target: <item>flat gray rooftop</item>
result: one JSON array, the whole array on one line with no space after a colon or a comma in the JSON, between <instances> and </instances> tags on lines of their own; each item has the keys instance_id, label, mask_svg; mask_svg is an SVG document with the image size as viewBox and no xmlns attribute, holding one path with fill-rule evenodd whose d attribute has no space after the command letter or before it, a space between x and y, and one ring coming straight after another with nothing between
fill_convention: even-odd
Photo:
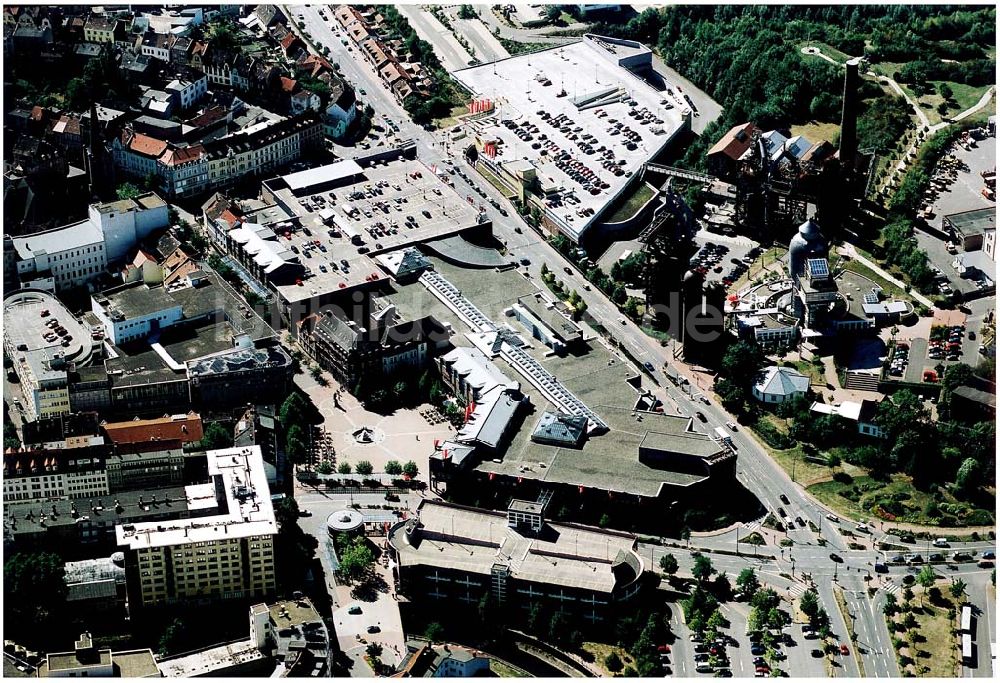
<instances>
[{"instance_id":1,"label":"flat gray rooftop","mask_svg":"<svg viewBox=\"0 0 1000 683\"><path fill-rule=\"evenodd\" d=\"M685 123L681 111L688 106L677 97L657 91L646 82L618 64L619 58L587 39L574 43L456 71L453 76L478 96L493 100L499 107L494 115L470 123L469 127L483 140L501 140L496 163L530 161L538 171L539 180L545 185L561 187L581 200L579 205L554 208L553 212L564 221L566 231L578 238L634 178L624 175L616 176L601 165L599 153L586 155L568 135L594 135L594 149L604 146L614 151L614 160L626 162L620 169L637 175L643 164L657 156L669 143ZM552 150L545 147L548 141L582 162L610 187L592 196L554 163ZM539 128L532 141L525 142L500 122L506 118L518 123L527 122ZM611 134L613 120L620 122L639 135L635 150L628 149L623 134ZM564 133L541 119L541 111L554 117L566 115L571 130ZM646 124L628 115L631 109L646 110L662 120L661 124ZM633 99L636 105L623 101L590 104L619 89L624 100ZM580 217L576 210L594 208L594 216ZM541 142L541 149L533 149L532 145Z\"/></svg>"},{"instance_id":2,"label":"flat gray rooftop","mask_svg":"<svg viewBox=\"0 0 1000 683\"><path fill-rule=\"evenodd\" d=\"M301 285L278 286L278 290L287 301L297 301L328 292L357 286L386 275L371 257L377 254L453 235L483 224L488 220L420 161L402 159L364 168L362 181L299 198L288 188L273 187L279 203L303 229L273 227L282 243L299 252L299 261L310 271ZM288 222L284 215L275 215L275 223ZM256 219L266 224L272 221L258 213ZM354 244L351 237L356 233L362 244ZM353 219L345 210L346 206L353 207ZM329 217L326 225L320 215L324 212Z\"/></svg>"},{"instance_id":3,"label":"flat gray rooftop","mask_svg":"<svg viewBox=\"0 0 1000 683\"><path fill-rule=\"evenodd\" d=\"M497 366L512 379L521 380L521 389L530 398L531 407L509 445L503 453L484 460L476 469L510 476L591 487L646 496L656 496L664 483L685 486L704 480L703 476L654 468L638 461L638 447L648 432L679 433L686 429L691 418L632 412L639 394L626 380L640 374L635 367L615 356L597 341L584 341L576 353L561 356L547 355L548 348L524 333L533 347L526 350L577 397L609 425L610 432L587 439L582 450L532 442L529 437L543 411L559 411L524 378L501 358L494 359ZM515 270L501 272L466 269L432 258L435 268L496 323L504 321L502 311L522 297L535 294L536 288ZM469 328L418 283L400 286L390 298L403 316L432 314L441 321L450 323L456 331L451 342L458 346L472 346L465 335ZM710 455L721 450L707 436L692 435L690 453Z\"/></svg>"}]
</instances>

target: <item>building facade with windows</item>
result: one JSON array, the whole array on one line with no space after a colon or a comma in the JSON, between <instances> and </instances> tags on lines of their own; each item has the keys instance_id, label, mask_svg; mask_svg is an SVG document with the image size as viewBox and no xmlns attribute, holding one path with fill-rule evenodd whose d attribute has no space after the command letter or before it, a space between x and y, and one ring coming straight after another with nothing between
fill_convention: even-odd
<instances>
[{"instance_id":1,"label":"building facade with windows","mask_svg":"<svg viewBox=\"0 0 1000 683\"><path fill-rule=\"evenodd\" d=\"M544 517L544 504L513 500L507 513L466 507L427 499L421 503L414 518L401 522L389 531L388 544L396 565L394 572L399 591L415 600L432 600L435 605L463 605L473 608L487 595L498 604L529 610L536 604L596 623L608 619L618 607L634 602L642 593L643 560L636 551L636 539L633 535L580 525L548 523Z\"/></svg>"},{"instance_id":2,"label":"building facade with windows","mask_svg":"<svg viewBox=\"0 0 1000 683\"><path fill-rule=\"evenodd\" d=\"M260 448L253 446L210 451L206 454L210 483L187 486L185 490L189 508L212 511L206 516L151 523L123 524L116 527L117 544L126 555L126 581L130 604L137 609L172 603L267 596L275 592L274 539L277 529Z\"/></svg>"}]
</instances>

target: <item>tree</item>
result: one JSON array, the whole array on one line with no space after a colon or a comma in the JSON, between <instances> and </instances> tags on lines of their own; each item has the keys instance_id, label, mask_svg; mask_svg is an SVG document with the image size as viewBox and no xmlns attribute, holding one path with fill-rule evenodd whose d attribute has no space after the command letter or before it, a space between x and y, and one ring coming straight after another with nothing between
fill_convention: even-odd
<instances>
[{"instance_id":1,"label":"tree","mask_svg":"<svg viewBox=\"0 0 1000 683\"><path fill-rule=\"evenodd\" d=\"M393 475L398 475L402 473L402 465L396 460L389 460L386 464L384 469L386 474Z\"/></svg>"},{"instance_id":2,"label":"tree","mask_svg":"<svg viewBox=\"0 0 1000 683\"><path fill-rule=\"evenodd\" d=\"M959 599L966 593L967 585L962 579L954 579L949 586L949 591L953 598Z\"/></svg>"},{"instance_id":3,"label":"tree","mask_svg":"<svg viewBox=\"0 0 1000 683\"><path fill-rule=\"evenodd\" d=\"M18 623L18 628L31 637L43 634L60 616L64 607L67 590L64 578L65 574L64 563L57 554L46 552L17 552L4 558L4 615L9 624Z\"/></svg>"},{"instance_id":4,"label":"tree","mask_svg":"<svg viewBox=\"0 0 1000 683\"><path fill-rule=\"evenodd\" d=\"M558 5L545 5L543 9L543 14L548 21L554 23L562 16L562 8Z\"/></svg>"},{"instance_id":5,"label":"tree","mask_svg":"<svg viewBox=\"0 0 1000 683\"><path fill-rule=\"evenodd\" d=\"M728 348L723 356L720 366L721 373L730 379L746 392L756 380L764 365L766 359L760 346L753 342L739 341Z\"/></svg>"},{"instance_id":6,"label":"tree","mask_svg":"<svg viewBox=\"0 0 1000 683\"><path fill-rule=\"evenodd\" d=\"M180 619L175 619L167 626L159 641L158 648L160 656L165 656L185 651L187 649L186 645L189 637L184 622Z\"/></svg>"},{"instance_id":7,"label":"tree","mask_svg":"<svg viewBox=\"0 0 1000 683\"><path fill-rule=\"evenodd\" d=\"M917 582L927 591L936 581L937 577L933 567L926 563L917 576Z\"/></svg>"},{"instance_id":8,"label":"tree","mask_svg":"<svg viewBox=\"0 0 1000 683\"><path fill-rule=\"evenodd\" d=\"M117 187L116 194L119 200L132 199L142 194L144 192L132 183L123 183Z\"/></svg>"},{"instance_id":9,"label":"tree","mask_svg":"<svg viewBox=\"0 0 1000 683\"><path fill-rule=\"evenodd\" d=\"M324 460L317 465L316 470L317 473L323 475L328 475L334 473L334 467L332 463L327 460Z\"/></svg>"},{"instance_id":10,"label":"tree","mask_svg":"<svg viewBox=\"0 0 1000 683\"><path fill-rule=\"evenodd\" d=\"M309 408L308 404L301 394L297 392L293 392L285 399L279 411L279 419L283 426L288 429L293 425L307 425L307 412Z\"/></svg>"},{"instance_id":11,"label":"tree","mask_svg":"<svg viewBox=\"0 0 1000 683\"><path fill-rule=\"evenodd\" d=\"M429 641L434 642L439 642L443 640L444 636L444 628L439 622L432 622L427 625L423 636Z\"/></svg>"},{"instance_id":12,"label":"tree","mask_svg":"<svg viewBox=\"0 0 1000 683\"><path fill-rule=\"evenodd\" d=\"M343 475L347 475L352 473L352 467L350 463L346 462L341 462L337 468L337 472Z\"/></svg>"},{"instance_id":13,"label":"tree","mask_svg":"<svg viewBox=\"0 0 1000 683\"><path fill-rule=\"evenodd\" d=\"M938 89L938 91L942 98L947 102L951 100L954 94L952 88L946 83L942 83Z\"/></svg>"},{"instance_id":14,"label":"tree","mask_svg":"<svg viewBox=\"0 0 1000 683\"><path fill-rule=\"evenodd\" d=\"M380 658L383 652L383 646L376 642L372 642L367 645L366 649L366 653L369 658L373 660L376 660Z\"/></svg>"},{"instance_id":15,"label":"tree","mask_svg":"<svg viewBox=\"0 0 1000 683\"><path fill-rule=\"evenodd\" d=\"M759 589L760 585L759 580L752 568L747 567L741 570L736 580L736 584L740 591L746 595L752 596Z\"/></svg>"},{"instance_id":16,"label":"tree","mask_svg":"<svg viewBox=\"0 0 1000 683\"><path fill-rule=\"evenodd\" d=\"M676 557L672 554L667 553L660 558L659 565L662 571L666 574L671 576L675 575L679 567Z\"/></svg>"},{"instance_id":17,"label":"tree","mask_svg":"<svg viewBox=\"0 0 1000 683\"><path fill-rule=\"evenodd\" d=\"M358 462L355 466L355 470L357 474L367 476L372 474L374 470L372 463L366 460L363 460Z\"/></svg>"},{"instance_id":18,"label":"tree","mask_svg":"<svg viewBox=\"0 0 1000 683\"><path fill-rule=\"evenodd\" d=\"M980 464L973 458L966 458L962 463L957 472L955 481L957 489L964 494L968 495L976 490L980 486L981 480L980 474L981 470Z\"/></svg>"},{"instance_id":19,"label":"tree","mask_svg":"<svg viewBox=\"0 0 1000 683\"><path fill-rule=\"evenodd\" d=\"M339 574L350 580L356 580L366 573L374 560L374 554L365 538L354 537L348 546L341 551L339 559Z\"/></svg>"},{"instance_id":20,"label":"tree","mask_svg":"<svg viewBox=\"0 0 1000 683\"><path fill-rule=\"evenodd\" d=\"M715 572L710 559L705 555L699 554L695 557L692 572L695 579L700 583L704 582Z\"/></svg>"},{"instance_id":21,"label":"tree","mask_svg":"<svg viewBox=\"0 0 1000 683\"><path fill-rule=\"evenodd\" d=\"M604 660L604 665L607 670L613 673L621 671L624 667L623 663L615 650L613 651L607 655Z\"/></svg>"},{"instance_id":22,"label":"tree","mask_svg":"<svg viewBox=\"0 0 1000 683\"><path fill-rule=\"evenodd\" d=\"M635 297L628 297L624 305L624 312L627 317L634 319L638 319L641 314L640 308L642 304L641 300Z\"/></svg>"},{"instance_id":23,"label":"tree","mask_svg":"<svg viewBox=\"0 0 1000 683\"><path fill-rule=\"evenodd\" d=\"M458 15L459 19L474 19L478 16L475 10L472 5L467 4L463 4L459 6Z\"/></svg>"},{"instance_id":24,"label":"tree","mask_svg":"<svg viewBox=\"0 0 1000 683\"><path fill-rule=\"evenodd\" d=\"M294 424L286 431L286 455L291 462L298 464L305 462L308 453L307 450L304 431L298 424Z\"/></svg>"},{"instance_id":25,"label":"tree","mask_svg":"<svg viewBox=\"0 0 1000 683\"><path fill-rule=\"evenodd\" d=\"M800 610L810 619L810 623L815 624L820 608L817 593L811 589L803 593L800 599Z\"/></svg>"},{"instance_id":26,"label":"tree","mask_svg":"<svg viewBox=\"0 0 1000 683\"><path fill-rule=\"evenodd\" d=\"M403 466L403 474L407 476L412 479L415 479L419 473L419 469L417 465L413 460L408 460Z\"/></svg>"},{"instance_id":27,"label":"tree","mask_svg":"<svg viewBox=\"0 0 1000 683\"><path fill-rule=\"evenodd\" d=\"M212 422L205 428L201 442L202 449L213 450L228 448L232 446L234 441L232 433L217 422Z\"/></svg>"}]
</instances>

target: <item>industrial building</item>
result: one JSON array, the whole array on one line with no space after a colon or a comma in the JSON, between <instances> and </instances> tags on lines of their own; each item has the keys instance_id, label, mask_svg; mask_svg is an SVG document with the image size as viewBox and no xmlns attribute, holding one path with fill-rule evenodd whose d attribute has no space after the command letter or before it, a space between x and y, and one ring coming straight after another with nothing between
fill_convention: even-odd
<instances>
[{"instance_id":1,"label":"industrial building","mask_svg":"<svg viewBox=\"0 0 1000 683\"><path fill-rule=\"evenodd\" d=\"M550 606L592 623L607 620L619 607L636 602L641 594L644 563L637 552L635 535L567 523L552 523L545 519L545 506L514 499L506 512L472 508L424 499L415 517L397 524L389 531L388 544L393 556L398 590L412 599L432 601L434 605L474 608L485 595L501 606L528 611L536 604Z\"/></svg>"},{"instance_id":2,"label":"industrial building","mask_svg":"<svg viewBox=\"0 0 1000 683\"><path fill-rule=\"evenodd\" d=\"M578 42L455 71L453 76L477 97L490 101L492 109L470 118L463 127L471 139L466 153L472 156L478 169L505 187L509 197L532 203L542 211L542 224L551 233L561 233L578 243L592 226L600 222L606 209L635 187L647 162L654 160L691 124L692 110L677 88L668 82L664 92L656 91L641 75L652 69L652 52L640 43L587 34Z\"/></svg>"}]
</instances>

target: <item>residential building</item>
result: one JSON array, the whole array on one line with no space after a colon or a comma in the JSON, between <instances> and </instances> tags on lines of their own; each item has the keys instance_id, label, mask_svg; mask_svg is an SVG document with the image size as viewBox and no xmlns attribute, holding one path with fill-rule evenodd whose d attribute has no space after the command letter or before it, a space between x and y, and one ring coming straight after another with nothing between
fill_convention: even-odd
<instances>
[{"instance_id":1,"label":"residential building","mask_svg":"<svg viewBox=\"0 0 1000 683\"><path fill-rule=\"evenodd\" d=\"M308 111L319 111L321 108L321 101L319 97L316 93L306 90L301 90L290 97L290 112L294 115L301 114Z\"/></svg>"},{"instance_id":2,"label":"residential building","mask_svg":"<svg viewBox=\"0 0 1000 683\"><path fill-rule=\"evenodd\" d=\"M207 93L208 79L204 73L188 69L184 75L169 82L165 87L166 92L175 94L182 110L186 110L198 103Z\"/></svg>"},{"instance_id":3,"label":"residential building","mask_svg":"<svg viewBox=\"0 0 1000 683\"><path fill-rule=\"evenodd\" d=\"M109 495L110 491L105 462L112 454L111 444L58 450L38 449L11 451L4 454L3 486L3 503L28 500L48 501L54 499L74 498L83 499Z\"/></svg>"},{"instance_id":4,"label":"residential building","mask_svg":"<svg viewBox=\"0 0 1000 683\"><path fill-rule=\"evenodd\" d=\"M187 445L199 443L204 435L202 419L196 412L174 414L151 419L135 419L118 422L101 422L100 429L108 439L119 447L154 442L170 442L177 441Z\"/></svg>"},{"instance_id":5,"label":"residential building","mask_svg":"<svg viewBox=\"0 0 1000 683\"><path fill-rule=\"evenodd\" d=\"M752 390L753 396L759 401L766 403L782 403L807 394L810 388L810 379L793 368L778 366L771 366L764 369L761 377L754 384Z\"/></svg>"},{"instance_id":6,"label":"residential building","mask_svg":"<svg viewBox=\"0 0 1000 683\"><path fill-rule=\"evenodd\" d=\"M38 677L91 677L149 678L160 677L160 672L150 648L116 652L108 648L99 648L95 646L90 633L83 633L75 644L73 652L49 653L38 671Z\"/></svg>"},{"instance_id":7,"label":"residential building","mask_svg":"<svg viewBox=\"0 0 1000 683\"><path fill-rule=\"evenodd\" d=\"M811 412L828 415L835 415L855 423L859 434L876 438L884 438L885 434L883 429L875 422L879 403L875 401L865 399L860 402L852 401L844 401L839 404L831 405L818 402L813 402L810 407Z\"/></svg>"},{"instance_id":8,"label":"residential building","mask_svg":"<svg viewBox=\"0 0 1000 683\"><path fill-rule=\"evenodd\" d=\"M172 35L148 31L137 40L137 46L140 50L140 54L166 62L171 62Z\"/></svg>"},{"instance_id":9,"label":"residential building","mask_svg":"<svg viewBox=\"0 0 1000 683\"><path fill-rule=\"evenodd\" d=\"M427 677L460 677L465 678L489 676L490 659L483 653L456 645L428 643L412 641L407 643L407 654L393 678Z\"/></svg>"},{"instance_id":10,"label":"residential building","mask_svg":"<svg viewBox=\"0 0 1000 683\"><path fill-rule=\"evenodd\" d=\"M92 14L87 20L84 26L84 39L86 42L101 43L114 43L124 38L126 32L124 22L118 20L112 17L94 14Z\"/></svg>"},{"instance_id":11,"label":"residential building","mask_svg":"<svg viewBox=\"0 0 1000 683\"><path fill-rule=\"evenodd\" d=\"M351 124L355 119L357 111L356 106L356 97L354 89L349 85L341 81L331 85L331 96L324 116L324 131L327 136L334 140L342 138Z\"/></svg>"},{"instance_id":12,"label":"residential building","mask_svg":"<svg viewBox=\"0 0 1000 683\"><path fill-rule=\"evenodd\" d=\"M275 591L273 542L277 529L260 449L255 446L209 451L207 455L209 477L212 483L187 486L186 491L192 507L208 506L215 510L214 514L194 520L178 519L155 523L122 524L116 527L117 543L124 550L128 593L133 610L177 602L267 596Z\"/></svg>"},{"instance_id":13,"label":"residential building","mask_svg":"<svg viewBox=\"0 0 1000 683\"><path fill-rule=\"evenodd\" d=\"M558 610L593 623L607 620L621 606L635 602L642 593L643 560L636 551L636 536L579 525L547 522L543 504L512 500L507 513L473 508L424 499L419 506L415 517L397 524L389 531L388 546L395 564L394 575L399 591L414 600L427 600L440 607L474 609L483 597L491 597L498 605L529 611L536 605Z\"/></svg>"}]
</instances>

